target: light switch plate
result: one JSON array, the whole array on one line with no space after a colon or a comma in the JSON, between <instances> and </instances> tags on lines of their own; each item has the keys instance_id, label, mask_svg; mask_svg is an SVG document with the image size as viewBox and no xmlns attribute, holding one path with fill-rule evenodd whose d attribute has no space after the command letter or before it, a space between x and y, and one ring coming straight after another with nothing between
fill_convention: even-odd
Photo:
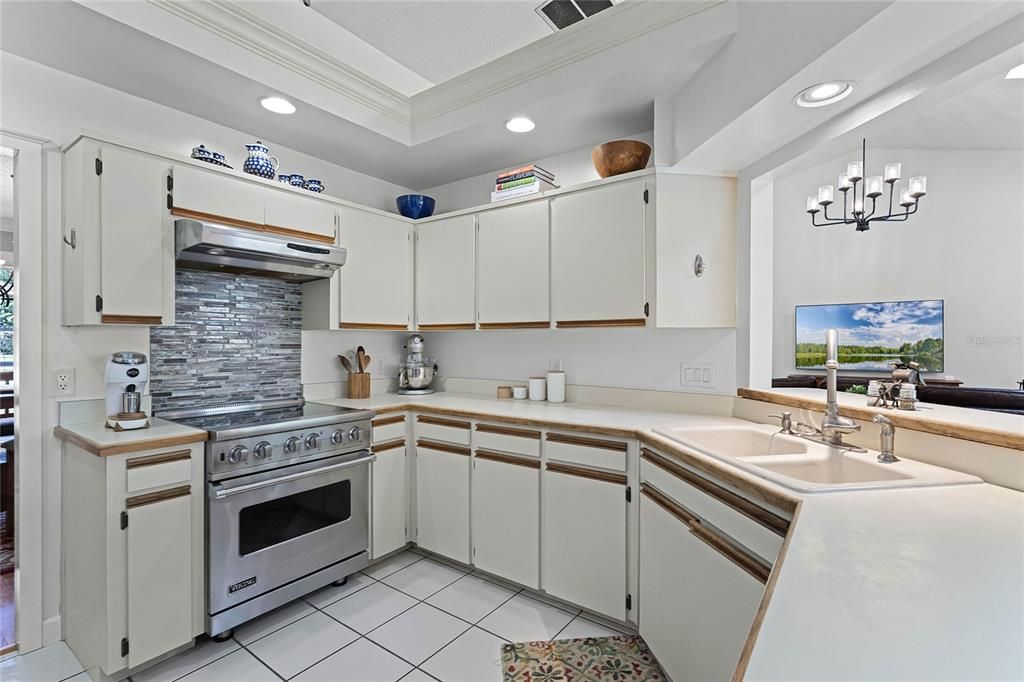
<instances>
[{"instance_id":1,"label":"light switch plate","mask_svg":"<svg viewBox=\"0 0 1024 682\"><path fill-rule=\"evenodd\" d=\"M715 363L686 362L680 362L680 386L687 388L710 390L715 389Z\"/></svg>"}]
</instances>

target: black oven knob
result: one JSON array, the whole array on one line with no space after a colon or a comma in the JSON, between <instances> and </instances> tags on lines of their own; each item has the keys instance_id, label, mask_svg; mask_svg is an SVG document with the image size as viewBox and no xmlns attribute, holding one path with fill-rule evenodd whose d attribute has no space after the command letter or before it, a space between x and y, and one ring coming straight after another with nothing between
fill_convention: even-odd
<instances>
[{"instance_id":1,"label":"black oven knob","mask_svg":"<svg viewBox=\"0 0 1024 682\"><path fill-rule=\"evenodd\" d=\"M272 451L272 447L270 443L266 441L261 441L253 448L253 456L257 459L265 459L270 458Z\"/></svg>"},{"instance_id":2,"label":"black oven knob","mask_svg":"<svg viewBox=\"0 0 1024 682\"><path fill-rule=\"evenodd\" d=\"M353 426L348 433L348 437L350 441L357 441L361 438L362 432L361 428L358 426Z\"/></svg>"},{"instance_id":3,"label":"black oven knob","mask_svg":"<svg viewBox=\"0 0 1024 682\"><path fill-rule=\"evenodd\" d=\"M319 446L319 442L320 438L319 434L313 433L306 436L305 441L305 445L306 449L315 449Z\"/></svg>"},{"instance_id":4,"label":"black oven knob","mask_svg":"<svg viewBox=\"0 0 1024 682\"><path fill-rule=\"evenodd\" d=\"M284 444L284 448L285 452L290 453L295 453L298 449L300 441L300 438L294 436L287 439Z\"/></svg>"},{"instance_id":5,"label":"black oven knob","mask_svg":"<svg viewBox=\"0 0 1024 682\"><path fill-rule=\"evenodd\" d=\"M332 443L337 444L342 444L345 438L345 434L343 430L339 429L334 431L331 437Z\"/></svg>"},{"instance_id":6,"label":"black oven knob","mask_svg":"<svg viewBox=\"0 0 1024 682\"><path fill-rule=\"evenodd\" d=\"M248 451L246 447L242 445L237 445L230 450L228 454L228 460L233 463L241 462L247 460Z\"/></svg>"}]
</instances>

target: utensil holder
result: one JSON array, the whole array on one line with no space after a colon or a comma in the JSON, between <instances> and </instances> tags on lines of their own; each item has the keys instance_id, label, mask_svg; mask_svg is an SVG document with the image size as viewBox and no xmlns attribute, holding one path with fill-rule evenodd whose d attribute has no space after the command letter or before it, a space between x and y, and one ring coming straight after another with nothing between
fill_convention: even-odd
<instances>
[{"instance_id":1,"label":"utensil holder","mask_svg":"<svg viewBox=\"0 0 1024 682\"><path fill-rule=\"evenodd\" d=\"M349 375L348 390L348 398L353 399L364 399L370 397L370 373L355 373Z\"/></svg>"}]
</instances>

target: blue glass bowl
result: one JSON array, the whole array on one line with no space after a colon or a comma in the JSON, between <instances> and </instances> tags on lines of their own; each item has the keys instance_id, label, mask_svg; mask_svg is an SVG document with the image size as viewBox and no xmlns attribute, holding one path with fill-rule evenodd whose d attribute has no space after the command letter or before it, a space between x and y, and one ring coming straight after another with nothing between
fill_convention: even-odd
<instances>
[{"instance_id":1,"label":"blue glass bowl","mask_svg":"<svg viewBox=\"0 0 1024 682\"><path fill-rule=\"evenodd\" d=\"M407 218L416 219L423 218L431 216L435 208L435 199L425 195L417 194L401 195L396 198L396 203L399 213Z\"/></svg>"}]
</instances>

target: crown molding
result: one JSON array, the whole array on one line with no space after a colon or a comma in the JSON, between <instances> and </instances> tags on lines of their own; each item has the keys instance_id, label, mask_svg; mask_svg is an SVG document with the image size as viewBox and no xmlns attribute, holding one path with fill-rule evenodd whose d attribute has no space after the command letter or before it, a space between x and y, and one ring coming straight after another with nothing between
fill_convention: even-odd
<instances>
[{"instance_id":1,"label":"crown molding","mask_svg":"<svg viewBox=\"0 0 1024 682\"><path fill-rule=\"evenodd\" d=\"M545 37L505 56L412 96L412 118L418 124L442 116L563 68L677 22L720 5L726 4L727 0L632 0L620 3L583 21Z\"/></svg>"},{"instance_id":2,"label":"crown molding","mask_svg":"<svg viewBox=\"0 0 1024 682\"><path fill-rule=\"evenodd\" d=\"M405 125L412 125L409 97L354 69L323 51L265 21L259 17L232 3L222 2L183 2L171 0L147 0L150 4L191 23L256 55L348 98L380 114Z\"/></svg>"}]
</instances>

